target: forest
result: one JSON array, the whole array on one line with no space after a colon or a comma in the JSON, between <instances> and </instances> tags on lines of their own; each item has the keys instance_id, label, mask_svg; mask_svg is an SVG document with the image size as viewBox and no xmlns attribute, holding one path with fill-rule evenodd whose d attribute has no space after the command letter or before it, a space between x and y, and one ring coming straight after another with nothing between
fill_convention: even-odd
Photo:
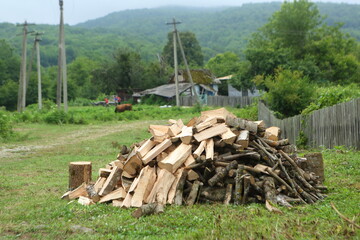
<instances>
[{"instance_id":1,"label":"forest","mask_svg":"<svg viewBox=\"0 0 360 240\"><path fill-rule=\"evenodd\" d=\"M240 7L203 8L183 7L163 7L152 9L143 9L115 12L104 17L92 20L72 26L66 25L65 32L69 85L69 97L73 102L77 99L95 99L100 96L114 94L117 90L122 89L130 93L137 89L146 89L167 82L172 71L171 27L165 24L175 16L181 23L178 27L190 65L194 68L209 68L217 76L236 74L233 84L239 88L254 88L255 86L268 92L280 88L278 83L281 79L289 81L280 83L285 92L292 83L298 81L299 90L305 85L309 87L308 92L314 92L315 85L305 84L306 81L316 84L317 92L326 91L321 89L329 84L337 90L336 85L356 84L348 89L355 89L359 86L360 30L360 5L350 4L320 3L313 4L305 0L300 0L293 3L283 4L275 2L270 3L245 4ZM0 23L0 106L4 106L9 110L15 110L17 96L21 46L21 37L16 35L22 31L11 23ZM58 43L58 25L34 25L29 29L45 33L40 44L44 99L54 100L56 87ZM27 103L32 104L37 102L37 83L35 61L28 86ZM296 109L281 109L282 103L272 103L273 107L285 116L297 114L306 108L316 96L299 96L310 99ZM303 11L293 19L295 23L304 23L304 16L309 25L283 24L288 22L289 15L296 7ZM28 56L31 56L33 37L28 37ZM299 101L297 96L282 101ZM277 96L267 95L269 102ZM275 93L283 97L283 92ZM300 46L297 39L302 39Z\"/></svg>"}]
</instances>

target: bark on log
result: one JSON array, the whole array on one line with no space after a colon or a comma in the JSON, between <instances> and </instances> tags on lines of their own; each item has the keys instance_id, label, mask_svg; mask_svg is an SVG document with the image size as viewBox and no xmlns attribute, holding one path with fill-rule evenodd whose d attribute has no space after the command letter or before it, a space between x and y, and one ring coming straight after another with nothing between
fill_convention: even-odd
<instances>
[{"instance_id":1,"label":"bark on log","mask_svg":"<svg viewBox=\"0 0 360 240\"><path fill-rule=\"evenodd\" d=\"M315 175L319 176L318 180L321 184L325 179L324 174L324 167L322 153L318 152L319 153L315 153L305 154L304 157L308 160L305 162L305 166L302 168L306 171L315 173Z\"/></svg>"},{"instance_id":2,"label":"bark on log","mask_svg":"<svg viewBox=\"0 0 360 240\"><path fill-rule=\"evenodd\" d=\"M176 190L175 197L174 201L175 205L182 205L183 201L183 193L184 187L186 180L188 172L187 170L184 170L179 180Z\"/></svg>"},{"instance_id":3,"label":"bark on log","mask_svg":"<svg viewBox=\"0 0 360 240\"><path fill-rule=\"evenodd\" d=\"M213 186L217 183L223 179L227 176L229 171L238 167L238 164L236 160L235 160L232 162L224 168L220 169L222 170L216 174L211 178L208 180L208 184L211 186Z\"/></svg>"},{"instance_id":4,"label":"bark on log","mask_svg":"<svg viewBox=\"0 0 360 240\"><path fill-rule=\"evenodd\" d=\"M200 193L200 197L204 198L204 199L213 201L222 202L225 200L226 192L226 188L224 187L220 188L214 187L205 187L201 189Z\"/></svg>"},{"instance_id":5,"label":"bark on log","mask_svg":"<svg viewBox=\"0 0 360 240\"><path fill-rule=\"evenodd\" d=\"M202 183L200 181L196 180L193 184L192 187L191 192L190 192L188 197L186 203L188 206L192 206L195 202L197 198L200 186Z\"/></svg>"},{"instance_id":6,"label":"bark on log","mask_svg":"<svg viewBox=\"0 0 360 240\"><path fill-rule=\"evenodd\" d=\"M83 183L85 182L86 184L90 182L91 181L91 177L92 167L91 162L87 162L81 161L83 162L70 162L69 165L69 190L72 190L78 187Z\"/></svg>"},{"instance_id":7,"label":"bark on log","mask_svg":"<svg viewBox=\"0 0 360 240\"><path fill-rule=\"evenodd\" d=\"M156 203L150 203L142 206L135 210L132 214L133 217L138 218L143 217L141 216L146 216L154 214L163 213L164 211L164 207L162 204Z\"/></svg>"},{"instance_id":8,"label":"bark on log","mask_svg":"<svg viewBox=\"0 0 360 240\"><path fill-rule=\"evenodd\" d=\"M233 184L227 184L225 197L224 202L225 205L228 205L230 203L232 196L232 194Z\"/></svg>"},{"instance_id":9,"label":"bark on log","mask_svg":"<svg viewBox=\"0 0 360 240\"><path fill-rule=\"evenodd\" d=\"M237 171L236 170L235 185L235 189L234 204L238 205L242 202L243 190L243 174L244 170L243 166L240 166L239 164Z\"/></svg>"}]
</instances>

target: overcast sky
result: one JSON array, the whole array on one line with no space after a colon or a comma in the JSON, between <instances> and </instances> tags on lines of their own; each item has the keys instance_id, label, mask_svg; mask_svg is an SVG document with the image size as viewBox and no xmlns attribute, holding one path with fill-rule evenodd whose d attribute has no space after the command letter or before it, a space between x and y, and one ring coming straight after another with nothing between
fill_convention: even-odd
<instances>
[{"instance_id":1,"label":"overcast sky","mask_svg":"<svg viewBox=\"0 0 360 240\"><path fill-rule=\"evenodd\" d=\"M268 2L277 0L193 0L111 0L64 0L64 18L65 22L71 25L79 23L84 21L101 17L113 12L129 9L152 8L171 5L188 6L204 6L208 7L221 6L239 6L243 3ZM20 23L26 21L33 23L57 24L59 21L59 0L0 0L0 22ZM316 2L330 2L360 4L360 0L319 0Z\"/></svg>"}]
</instances>

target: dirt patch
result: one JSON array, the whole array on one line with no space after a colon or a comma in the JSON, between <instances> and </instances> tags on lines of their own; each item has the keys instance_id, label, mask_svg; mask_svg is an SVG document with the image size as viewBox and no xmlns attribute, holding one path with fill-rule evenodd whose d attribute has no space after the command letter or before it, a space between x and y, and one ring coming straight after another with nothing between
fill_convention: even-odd
<instances>
[{"instance_id":1,"label":"dirt patch","mask_svg":"<svg viewBox=\"0 0 360 240\"><path fill-rule=\"evenodd\" d=\"M124 131L134 128L138 128L144 126L148 126L152 121L136 121L138 122L124 123L113 125L108 125L104 126L98 125L90 126L86 128L82 128L74 131L61 137L55 137L47 141L43 141L38 144L21 144L0 147L0 158L10 158L19 157L31 154L44 149L51 149L56 147L69 145L89 140L97 139L105 136Z\"/></svg>"}]
</instances>

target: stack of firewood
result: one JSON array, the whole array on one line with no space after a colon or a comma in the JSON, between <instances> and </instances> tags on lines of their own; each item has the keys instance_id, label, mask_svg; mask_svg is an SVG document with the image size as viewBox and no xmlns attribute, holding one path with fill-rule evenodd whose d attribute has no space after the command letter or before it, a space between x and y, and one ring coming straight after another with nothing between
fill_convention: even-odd
<instances>
[{"instance_id":1,"label":"stack of firewood","mask_svg":"<svg viewBox=\"0 0 360 240\"><path fill-rule=\"evenodd\" d=\"M63 198L72 199L78 198L81 204L110 203L114 206L129 208L134 207L149 206L154 210L162 211L161 206L166 204L191 205L197 202L216 202L240 204L255 202L266 203L268 209L277 209L273 206L277 204L290 207L294 202L307 203L313 203L324 198L322 191L326 189L321 184L323 180L322 167L313 170L307 158L300 158L295 154L296 146L289 144L287 139L280 139L280 129L276 127L265 128L263 121L250 121L238 118L223 108L202 112L200 117L193 118L185 126L181 120L170 120L168 125L149 125L149 131L152 137L129 147L123 146L116 160L111 162L104 168L99 168L99 177L95 183L91 183L89 179L75 189L64 194ZM314 157L317 161L322 163L322 159ZM79 174L86 172L80 168ZM79 182L79 175L74 177Z\"/></svg>"}]
</instances>

